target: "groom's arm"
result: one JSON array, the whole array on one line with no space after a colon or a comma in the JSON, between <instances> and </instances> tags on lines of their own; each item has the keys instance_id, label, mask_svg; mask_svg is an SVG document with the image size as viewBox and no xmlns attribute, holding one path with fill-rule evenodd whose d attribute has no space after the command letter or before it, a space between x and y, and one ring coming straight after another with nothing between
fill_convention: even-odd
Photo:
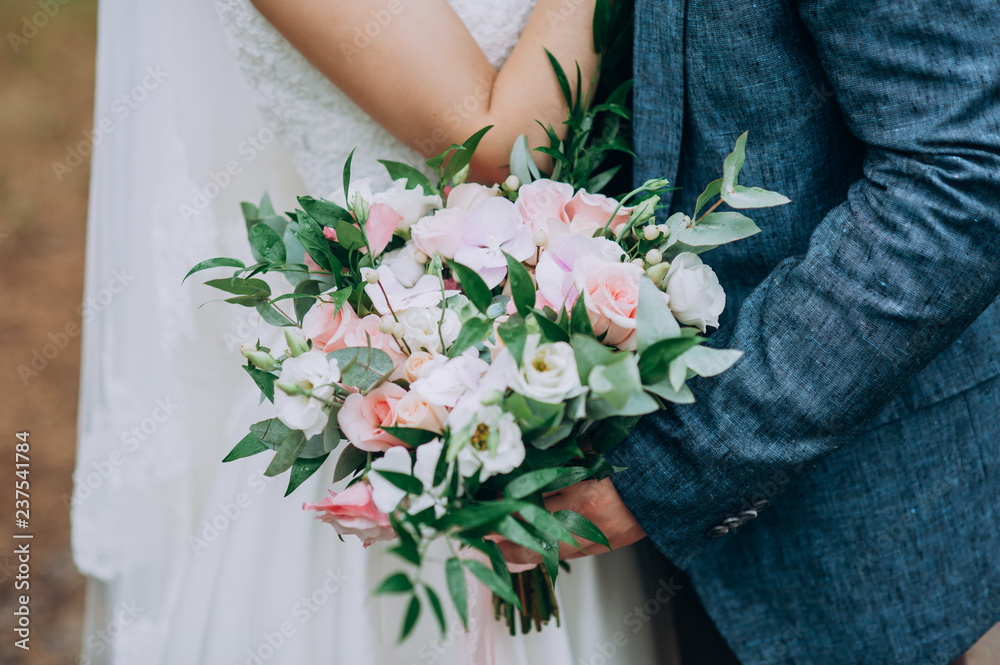
<instances>
[{"instance_id":1,"label":"groom's arm","mask_svg":"<svg viewBox=\"0 0 1000 665\"><path fill-rule=\"evenodd\" d=\"M685 567L711 540L707 533L736 511L759 484L806 469L846 443L935 357L955 340L1000 293L1000 57L1000 12L995 0L803 0L798 4L851 129L868 147L863 176L815 230L807 255L784 260L743 304L734 325L718 338L721 346L745 350L745 357L728 372L698 384L696 404L679 406L646 418L608 459L630 469L613 477L620 496L658 547L677 564Z\"/></svg>"}]
</instances>

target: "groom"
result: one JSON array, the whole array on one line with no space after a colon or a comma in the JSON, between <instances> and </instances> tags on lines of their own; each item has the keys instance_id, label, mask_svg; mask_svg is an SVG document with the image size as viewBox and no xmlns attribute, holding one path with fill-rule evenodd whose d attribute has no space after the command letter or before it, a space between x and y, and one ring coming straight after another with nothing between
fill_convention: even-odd
<instances>
[{"instance_id":1,"label":"groom","mask_svg":"<svg viewBox=\"0 0 1000 665\"><path fill-rule=\"evenodd\" d=\"M666 174L679 186L664 212L691 211L699 191L714 178L742 130L749 130L745 180L790 196L792 204L754 212L763 234L714 250L711 259L731 301L713 345L744 350L745 356L730 372L694 385L697 401L647 417L608 459L629 469L602 483L584 483L556 498L560 508L574 507L589 515L621 547L645 533L672 562L688 571L705 607L744 664L950 663L1000 620L1000 226L1000 3L985 0L637 0L635 63L636 182Z\"/></svg>"}]
</instances>

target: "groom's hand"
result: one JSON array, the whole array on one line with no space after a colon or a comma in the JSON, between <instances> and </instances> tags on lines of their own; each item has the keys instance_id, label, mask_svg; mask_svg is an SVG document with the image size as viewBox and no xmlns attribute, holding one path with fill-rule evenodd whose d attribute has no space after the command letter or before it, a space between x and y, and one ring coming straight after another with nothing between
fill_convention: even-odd
<instances>
[{"instance_id":1,"label":"groom's hand","mask_svg":"<svg viewBox=\"0 0 1000 665\"><path fill-rule=\"evenodd\" d=\"M605 534L613 550L629 545L645 537L645 533L620 497L611 480L609 478L599 481L583 481L547 496L545 501L548 511L571 510L589 519ZM499 537L497 541L507 561L513 563L541 563L541 558L537 553ZM609 551L604 546L578 537L582 550L564 543L560 545L560 559L572 559Z\"/></svg>"}]
</instances>

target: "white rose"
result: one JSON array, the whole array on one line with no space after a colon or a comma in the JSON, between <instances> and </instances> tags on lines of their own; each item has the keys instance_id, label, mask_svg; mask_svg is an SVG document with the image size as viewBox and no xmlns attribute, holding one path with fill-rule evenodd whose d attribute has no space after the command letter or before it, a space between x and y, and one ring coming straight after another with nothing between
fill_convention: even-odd
<instances>
[{"instance_id":1,"label":"white rose","mask_svg":"<svg viewBox=\"0 0 1000 665\"><path fill-rule=\"evenodd\" d=\"M425 274L425 266L417 262L414 255L416 248L412 242L408 242L403 247L384 254L381 262L390 269L400 284L407 288L412 288Z\"/></svg>"},{"instance_id":2,"label":"white rose","mask_svg":"<svg viewBox=\"0 0 1000 665\"><path fill-rule=\"evenodd\" d=\"M372 473L368 473L368 480L372 487L372 497L376 507L382 512L388 515L394 511L406 495L406 492L400 489L382 476L378 471L386 471L407 474L411 473L412 464L410 454L404 446L393 446L387 450L383 456L373 461L371 465Z\"/></svg>"},{"instance_id":3,"label":"white rose","mask_svg":"<svg viewBox=\"0 0 1000 665\"><path fill-rule=\"evenodd\" d=\"M520 429L517 425L512 414L502 411L500 406L481 406L469 421L464 423L458 422L450 423L453 437L459 437L462 441L458 456L459 470L462 477L471 477L478 472L481 482L492 476L511 472L525 460L525 450ZM463 411L455 411L453 415Z\"/></svg>"},{"instance_id":4,"label":"white rose","mask_svg":"<svg viewBox=\"0 0 1000 665\"><path fill-rule=\"evenodd\" d=\"M564 342L538 344L540 335L529 335L525 344L521 368L516 367L510 379L510 386L514 391L534 400L554 404L558 404L581 394L584 390L579 377L574 352L570 345Z\"/></svg>"},{"instance_id":5,"label":"white rose","mask_svg":"<svg viewBox=\"0 0 1000 665\"><path fill-rule=\"evenodd\" d=\"M462 324L457 314L448 308L444 309L444 317L442 322L442 310L438 307L411 308L398 314L398 318L404 329L403 338L412 353L421 349L434 353L441 353L456 340L461 330ZM446 347L442 349L442 336Z\"/></svg>"},{"instance_id":6,"label":"white rose","mask_svg":"<svg viewBox=\"0 0 1000 665\"><path fill-rule=\"evenodd\" d=\"M474 392L480 385L482 377L491 366L479 358L473 348L458 357L450 359L443 363L435 363L430 372L424 375L411 385L411 391L416 391L432 402L452 409L465 394Z\"/></svg>"},{"instance_id":7,"label":"white rose","mask_svg":"<svg viewBox=\"0 0 1000 665\"><path fill-rule=\"evenodd\" d=\"M391 188L374 196L374 202L387 204L391 207L403 218L397 226L397 230L407 230L419 219L442 207L442 201L439 195L426 195L421 185L411 189L406 188L406 179L401 178L394 181Z\"/></svg>"},{"instance_id":8,"label":"white rose","mask_svg":"<svg viewBox=\"0 0 1000 665\"><path fill-rule=\"evenodd\" d=\"M328 420L327 406L323 400L328 401L332 398L334 391L332 384L340 381L341 375L336 359L327 359L322 353L306 353L294 358L289 358L284 361L279 379L283 382L296 385L311 392L313 396L305 395L290 395L279 389L275 391L275 405L279 419L290 428L302 430L308 438L321 433L324 429Z\"/></svg>"},{"instance_id":9,"label":"white rose","mask_svg":"<svg viewBox=\"0 0 1000 665\"><path fill-rule=\"evenodd\" d=\"M720 315L725 308L726 296L714 271L708 266L704 264L698 255L686 252L678 255L672 262L664 280L665 290L669 297L669 307L681 323L696 326L704 333L708 326L718 327Z\"/></svg>"}]
</instances>

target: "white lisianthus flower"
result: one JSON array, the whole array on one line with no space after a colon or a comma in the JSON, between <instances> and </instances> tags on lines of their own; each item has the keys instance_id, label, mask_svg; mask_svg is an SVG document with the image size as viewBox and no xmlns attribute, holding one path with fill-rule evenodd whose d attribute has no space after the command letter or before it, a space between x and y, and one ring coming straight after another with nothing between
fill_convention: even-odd
<instances>
[{"instance_id":1,"label":"white lisianthus flower","mask_svg":"<svg viewBox=\"0 0 1000 665\"><path fill-rule=\"evenodd\" d=\"M412 353L422 349L432 353L441 353L456 340L461 330L461 322L457 314L447 307L444 311L444 317L442 322L442 311L438 306L425 307L409 309L398 313L399 321L404 327L403 338ZM441 346L443 337L444 347Z\"/></svg>"},{"instance_id":2,"label":"white lisianthus flower","mask_svg":"<svg viewBox=\"0 0 1000 665\"><path fill-rule=\"evenodd\" d=\"M381 475L378 471L385 471L411 474L412 464L408 449L402 446L393 446L387 450L382 457L372 462L371 466L372 472L368 474L367 478L372 487L373 501L379 510L388 515L394 511L406 495L406 493Z\"/></svg>"},{"instance_id":3,"label":"white lisianthus flower","mask_svg":"<svg viewBox=\"0 0 1000 665\"><path fill-rule=\"evenodd\" d=\"M515 367L510 379L510 386L516 392L540 402L558 404L579 395L585 390L580 381L574 351L568 343L562 342L539 344L540 334L528 335L525 345L521 368Z\"/></svg>"},{"instance_id":4,"label":"white lisianthus flower","mask_svg":"<svg viewBox=\"0 0 1000 665\"><path fill-rule=\"evenodd\" d=\"M481 379L491 366L480 358L473 348L458 356L443 363L435 363L431 370L411 385L411 390L416 391L434 403L450 408L454 408L462 397L480 388Z\"/></svg>"},{"instance_id":5,"label":"white lisianthus flower","mask_svg":"<svg viewBox=\"0 0 1000 665\"><path fill-rule=\"evenodd\" d=\"M698 255L686 251L674 258L664 279L665 290L669 297L669 307L676 317L681 323L698 327L704 333L708 326L719 327L719 317L725 308L726 296L717 276L709 266L704 264Z\"/></svg>"},{"instance_id":6,"label":"white lisianthus flower","mask_svg":"<svg viewBox=\"0 0 1000 665\"><path fill-rule=\"evenodd\" d=\"M461 440L461 447L458 453L459 470L462 477L471 477L478 473L481 482L492 476L511 472L525 460L525 450L520 429L517 425L512 414L503 411L499 406L480 406L468 422L450 422L452 429L452 436ZM452 415L470 413L463 409L454 411Z\"/></svg>"},{"instance_id":7,"label":"white lisianthus flower","mask_svg":"<svg viewBox=\"0 0 1000 665\"><path fill-rule=\"evenodd\" d=\"M400 284L407 288L412 288L425 274L425 265L418 263L415 257L416 248L412 241L407 242L404 246L383 255L382 263L390 269Z\"/></svg>"},{"instance_id":8,"label":"white lisianthus flower","mask_svg":"<svg viewBox=\"0 0 1000 665\"><path fill-rule=\"evenodd\" d=\"M415 514L433 506L437 517L441 517L446 511L445 501L441 498L447 488L450 474L445 473L445 477L439 485L433 486L435 472L440 456L443 452L444 446L439 438L417 447L416 452L416 460L413 466L413 476L422 482L425 489L424 493L413 500L408 510L409 514Z\"/></svg>"},{"instance_id":9,"label":"white lisianthus flower","mask_svg":"<svg viewBox=\"0 0 1000 665\"><path fill-rule=\"evenodd\" d=\"M327 402L331 399L334 393L333 384L341 380L341 375L337 359L327 359L322 353L306 353L296 357L286 359L283 364L279 380L287 384L293 384L312 394L289 395L281 389L275 391L275 405L279 420L292 429L302 430L308 438L321 433L327 424L328 416Z\"/></svg>"},{"instance_id":10,"label":"white lisianthus flower","mask_svg":"<svg viewBox=\"0 0 1000 665\"><path fill-rule=\"evenodd\" d=\"M439 195L426 195L421 185L411 189L406 188L406 179L401 178L394 181L392 188L374 195L374 202L387 204L403 218L397 226L397 230L408 230L414 222L444 205Z\"/></svg>"}]
</instances>

